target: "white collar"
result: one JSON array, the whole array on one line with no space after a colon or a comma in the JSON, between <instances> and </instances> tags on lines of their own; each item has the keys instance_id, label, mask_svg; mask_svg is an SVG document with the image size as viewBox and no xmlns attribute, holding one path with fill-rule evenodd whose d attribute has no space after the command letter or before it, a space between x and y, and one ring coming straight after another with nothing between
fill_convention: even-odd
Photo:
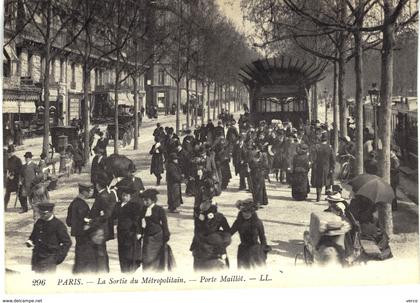
<instances>
[{"instance_id":1,"label":"white collar","mask_svg":"<svg viewBox=\"0 0 420 303\"><path fill-rule=\"evenodd\" d=\"M98 191L98 193L101 193L105 191L105 190L108 191L108 190L107 186L106 188L104 188Z\"/></svg>"},{"instance_id":2,"label":"white collar","mask_svg":"<svg viewBox=\"0 0 420 303\"><path fill-rule=\"evenodd\" d=\"M152 213L152 209L154 208L156 204L154 202L153 204L148 207L147 206L145 217L150 217Z\"/></svg>"}]
</instances>

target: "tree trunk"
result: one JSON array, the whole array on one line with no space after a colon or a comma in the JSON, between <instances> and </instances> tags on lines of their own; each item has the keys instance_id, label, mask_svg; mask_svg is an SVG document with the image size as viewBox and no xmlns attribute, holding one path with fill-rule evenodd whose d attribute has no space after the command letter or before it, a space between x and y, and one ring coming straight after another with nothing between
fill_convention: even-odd
<instances>
[{"instance_id":1,"label":"tree trunk","mask_svg":"<svg viewBox=\"0 0 420 303\"><path fill-rule=\"evenodd\" d=\"M210 92L211 84L209 81L207 84L207 120L210 120L210 109L211 111L210 102ZM204 120L204 117L203 115L203 119ZM203 123L205 122L203 121Z\"/></svg>"},{"instance_id":2,"label":"tree trunk","mask_svg":"<svg viewBox=\"0 0 420 303\"><path fill-rule=\"evenodd\" d=\"M43 141L42 152L46 154L49 159L49 147L50 125L50 119L49 110L50 106L49 97L50 94L49 89L50 69L50 65L51 57L50 59L51 43L50 36L51 32L52 14L52 8L51 3L52 2L48 1L47 12L46 28L45 47L44 45L45 53L45 57L44 80L44 87L43 85L44 93L44 130Z\"/></svg>"},{"instance_id":3,"label":"tree trunk","mask_svg":"<svg viewBox=\"0 0 420 303\"><path fill-rule=\"evenodd\" d=\"M316 121L317 119L318 121L318 97L317 84L316 82L313 86L312 103L312 119Z\"/></svg>"},{"instance_id":4,"label":"tree trunk","mask_svg":"<svg viewBox=\"0 0 420 303\"><path fill-rule=\"evenodd\" d=\"M203 80L202 85L202 109L201 124L205 125L204 124L205 110L205 103L204 99L205 101L204 95L205 97L205 85Z\"/></svg>"},{"instance_id":5,"label":"tree trunk","mask_svg":"<svg viewBox=\"0 0 420 303\"><path fill-rule=\"evenodd\" d=\"M197 121L198 111L199 103L198 86L198 81L196 78L195 83L195 92L196 96L193 113L194 113L194 124L195 126L197 125Z\"/></svg>"},{"instance_id":6,"label":"tree trunk","mask_svg":"<svg viewBox=\"0 0 420 303\"><path fill-rule=\"evenodd\" d=\"M217 120L216 119L216 95L217 87L216 83L214 83L213 98L213 121Z\"/></svg>"},{"instance_id":7,"label":"tree trunk","mask_svg":"<svg viewBox=\"0 0 420 303\"><path fill-rule=\"evenodd\" d=\"M116 67L116 74L114 92L114 100L115 104L114 121L115 125L114 140L114 154L118 154L119 150L118 143L119 136L119 132L118 109L118 97L119 77L119 64L118 62L119 58L117 58Z\"/></svg>"},{"instance_id":8,"label":"tree trunk","mask_svg":"<svg viewBox=\"0 0 420 303\"><path fill-rule=\"evenodd\" d=\"M338 127L339 115L338 108L337 87L337 64L338 63L334 62L334 69L333 98L333 132L334 144L333 148L335 153L337 153L338 149L339 136L338 133Z\"/></svg>"},{"instance_id":9,"label":"tree trunk","mask_svg":"<svg viewBox=\"0 0 420 303\"><path fill-rule=\"evenodd\" d=\"M344 55L345 57L344 51L340 50L339 49L338 70L338 92L339 114L340 112L339 123L340 133L341 137L343 137L347 136L347 106L346 101L344 97L344 91L345 69L345 60ZM344 34L339 34L342 35Z\"/></svg>"},{"instance_id":10,"label":"tree trunk","mask_svg":"<svg viewBox=\"0 0 420 303\"><path fill-rule=\"evenodd\" d=\"M138 114L139 110L138 97L137 78L137 75L136 74L132 77L133 81L134 101L134 111L135 115L134 122L134 145L133 149L136 150L138 150L138 143L139 131L138 133L139 127L139 118Z\"/></svg>"},{"instance_id":11,"label":"tree trunk","mask_svg":"<svg viewBox=\"0 0 420 303\"><path fill-rule=\"evenodd\" d=\"M89 76L88 78L89 73L89 69L87 64L86 61L83 67L83 93L84 97L83 112L83 120L84 136L83 141L84 139L84 156L85 164L88 163L90 156L90 142L89 127L90 123L89 120L89 112L90 114L89 105L89 95L88 86Z\"/></svg>"},{"instance_id":12,"label":"tree trunk","mask_svg":"<svg viewBox=\"0 0 420 303\"><path fill-rule=\"evenodd\" d=\"M363 168L364 164L363 159L363 61L362 54L363 50L362 45L362 36L360 31L356 31L354 34L355 48L355 65L356 89L355 93L356 111L356 136L355 140L356 146L356 157L354 171L356 175L363 173ZM363 18L359 24L360 28L363 24Z\"/></svg>"},{"instance_id":13,"label":"tree trunk","mask_svg":"<svg viewBox=\"0 0 420 303\"><path fill-rule=\"evenodd\" d=\"M190 80L188 74L186 76L186 124L188 128L190 125L190 99L189 92L190 94L189 85Z\"/></svg>"},{"instance_id":14,"label":"tree trunk","mask_svg":"<svg viewBox=\"0 0 420 303\"><path fill-rule=\"evenodd\" d=\"M180 125L180 96L180 81L176 81L176 134L179 135Z\"/></svg>"},{"instance_id":15,"label":"tree trunk","mask_svg":"<svg viewBox=\"0 0 420 303\"><path fill-rule=\"evenodd\" d=\"M383 40L381 56L381 77L380 98L379 133L379 137L382 142L382 149L379 153L379 173L386 183L390 183L390 159L391 137L391 119L392 99L393 77L393 50L395 42L394 38L394 24L390 23L388 25L387 20L392 13L393 9L391 7L390 1L384 0L384 27L382 32L383 36ZM384 215L382 225L387 234L390 235L393 233L393 228L391 203L387 203L383 205Z\"/></svg>"}]
</instances>

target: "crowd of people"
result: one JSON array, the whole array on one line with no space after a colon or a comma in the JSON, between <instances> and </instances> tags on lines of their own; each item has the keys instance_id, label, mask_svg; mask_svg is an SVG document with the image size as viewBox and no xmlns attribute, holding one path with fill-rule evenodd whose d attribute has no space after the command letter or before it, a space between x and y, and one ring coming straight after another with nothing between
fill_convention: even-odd
<instances>
[{"instance_id":1,"label":"crowd of people","mask_svg":"<svg viewBox=\"0 0 420 303\"><path fill-rule=\"evenodd\" d=\"M230 267L227 249L235 233L239 234L240 242L237 252L237 268L249 268L264 265L271 247L267 244L263 221L257 216L257 211L269 204L265 182L288 184L291 189L291 197L298 201L307 200L312 186L315 190L317 203L321 200L322 189L331 206L326 210L347 218L360 233L360 226L355 221L373 225L375 206L347 217L347 203L341 196L341 190L333 181L336 156L331 146L329 127L316 121L308 125L294 125L289 121L273 120L269 123L261 120L255 128L247 112L238 121L238 128L232 114L222 113L216 127L210 119L206 125L197 126L194 131L186 129L182 141L172 127L164 127L158 122L153 132L154 142L150 150L151 160L150 171L156 178L156 185L160 185L164 174L167 188L167 212L176 214L183 203L183 195L194 197L193 213L194 231L190 248L194 260L193 265L195 270L212 270ZM80 183L78 195L68 207L66 222L75 241L75 252L74 273L109 272L107 242L116 239L118 244L118 255L121 272L127 273L134 272L141 266L143 270L171 270L176 264L169 242L171 234L165 209L158 203L159 192L153 188L145 189L141 178L135 176L136 168L132 162L128 165L126 177L112 180L106 172L106 148L109 141L98 131L98 138L94 147L95 156L92 161L90 183ZM64 224L53 216L54 204L49 202L48 189L39 189L36 202L31 204L34 209L35 225L27 243L27 247L33 247L32 269L37 272L53 271L64 260L71 245L71 241ZM12 176L6 181L15 186L5 193L10 197L10 191L22 183L24 191L20 191L23 212L29 210L25 199L25 185L29 185L29 192L33 192L33 179L43 175L40 166L31 162L32 153L25 153L25 165L19 164L19 160L9 149L8 173ZM229 186L232 175L230 162L240 179L238 190L250 192L249 198L237 201L238 215L231 225L219 209L216 200ZM87 201L91 196L95 199L91 208ZM182 183L187 184L182 194ZM18 184L13 175L19 175ZM117 230L116 238L114 232L114 224ZM357 204L357 199L349 204Z\"/></svg>"}]
</instances>

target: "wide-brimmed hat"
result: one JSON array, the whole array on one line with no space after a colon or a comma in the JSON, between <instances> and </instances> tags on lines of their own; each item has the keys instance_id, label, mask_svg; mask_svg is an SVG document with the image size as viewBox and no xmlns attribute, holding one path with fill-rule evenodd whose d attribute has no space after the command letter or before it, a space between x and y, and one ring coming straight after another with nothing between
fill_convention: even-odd
<instances>
[{"instance_id":1,"label":"wide-brimmed hat","mask_svg":"<svg viewBox=\"0 0 420 303\"><path fill-rule=\"evenodd\" d=\"M341 193L337 192L329 194L326 198L327 201L335 203L342 202L346 200L342 198Z\"/></svg>"},{"instance_id":2,"label":"wide-brimmed hat","mask_svg":"<svg viewBox=\"0 0 420 303\"><path fill-rule=\"evenodd\" d=\"M236 206L240 211L247 212L254 211L258 209L258 208L255 202L250 198L243 200L239 200L236 202Z\"/></svg>"},{"instance_id":3,"label":"wide-brimmed hat","mask_svg":"<svg viewBox=\"0 0 420 303\"><path fill-rule=\"evenodd\" d=\"M31 152L29 151L24 154L24 158L32 158L33 156Z\"/></svg>"}]
</instances>

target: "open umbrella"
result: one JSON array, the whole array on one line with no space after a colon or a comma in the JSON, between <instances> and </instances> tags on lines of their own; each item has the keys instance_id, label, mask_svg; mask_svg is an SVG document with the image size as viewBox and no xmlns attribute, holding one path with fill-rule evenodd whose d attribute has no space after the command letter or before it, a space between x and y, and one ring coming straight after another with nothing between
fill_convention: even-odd
<instances>
[{"instance_id":1,"label":"open umbrella","mask_svg":"<svg viewBox=\"0 0 420 303\"><path fill-rule=\"evenodd\" d=\"M360 174L355 177L349 182L352 187L353 192L356 193L357 193L358 190L368 182L372 181L373 180L380 179L380 177L376 175L368 174Z\"/></svg>"},{"instance_id":2,"label":"open umbrella","mask_svg":"<svg viewBox=\"0 0 420 303\"><path fill-rule=\"evenodd\" d=\"M367 198L374 203L382 202L387 203L391 203L395 196L394 192L391 186L379 178L377 178L367 182L357 190L356 195L362 196Z\"/></svg>"}]
</instances>

